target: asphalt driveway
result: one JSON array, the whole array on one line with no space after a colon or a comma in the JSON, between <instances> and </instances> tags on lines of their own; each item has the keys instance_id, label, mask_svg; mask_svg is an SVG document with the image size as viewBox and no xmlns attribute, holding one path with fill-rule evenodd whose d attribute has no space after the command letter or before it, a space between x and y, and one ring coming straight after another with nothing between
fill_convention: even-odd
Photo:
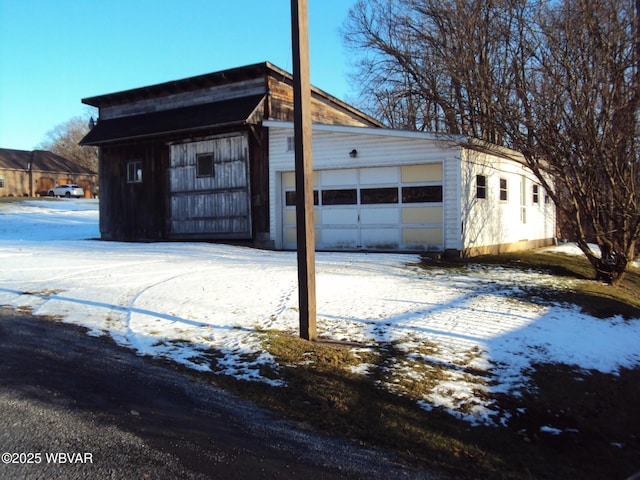
<instances>
[{"instance_id":1,"label":"asphalt driveway","mask_svg":"<svg viewBox=\"0 0 640 480\"><path fill-rule=\"evenodd\" d=\"M159 479L240 478L334 479L351 478L435 478L402 468L388 454L319 435L272 416L269 412L232 396L209 383L195 379L117 346L108 339L88 336L81 328L0 308L0 454L0 478L13 479L21 478L112 479L149 478Z\"/></svg>"}]
</instances>

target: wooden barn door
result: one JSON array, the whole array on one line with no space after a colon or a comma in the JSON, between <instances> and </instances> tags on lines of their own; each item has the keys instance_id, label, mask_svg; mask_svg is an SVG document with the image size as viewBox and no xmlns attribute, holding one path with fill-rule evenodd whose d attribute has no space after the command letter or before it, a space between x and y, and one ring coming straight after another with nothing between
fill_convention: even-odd
<instances>
[{"instance_id":1,"label":"wooden barn door","mask_svg":"<svg viewBox=\"0 0 640 480\"><path fill-rule=\"evenodd\" d=\"M201 141L172 145L169 171L170 193L170 208L169 237L175 239L248 239L252 238L248 151L248 143L246 135L237 134Z\"/></svg>"}]
</instances>

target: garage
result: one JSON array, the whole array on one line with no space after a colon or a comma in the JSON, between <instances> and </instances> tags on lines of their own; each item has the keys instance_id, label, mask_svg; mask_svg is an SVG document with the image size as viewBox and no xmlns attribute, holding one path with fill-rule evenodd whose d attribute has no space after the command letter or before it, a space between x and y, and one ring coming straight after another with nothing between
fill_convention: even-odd
<instances>
[{"instance_id":1,"label":"garage","mask_svg":"<svg viewBox=\"0 0 640 480\"><path fill-rule=\"evenodd\" d=\"M321 250L353 250L390 251L395 250L438 251L443 249L443 165L439 163L382 167L334 169L314 171L314 216L316 236L316 249ZM284 249L296 249L295 176L294 171L282 172L282 236Z\"/></svg>"}]
</instances>

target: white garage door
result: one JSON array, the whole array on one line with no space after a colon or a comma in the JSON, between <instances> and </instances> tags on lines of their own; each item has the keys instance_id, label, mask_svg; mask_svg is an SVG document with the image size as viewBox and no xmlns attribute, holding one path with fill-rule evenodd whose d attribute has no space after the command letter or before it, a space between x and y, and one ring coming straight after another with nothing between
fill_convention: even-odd
<instances>
[{"instance_id":1,"label":"white garage door","mask_svg":"<svg viewBox=\"0 0 640 480\"><path fill-rule=\"evenodd\" d=\"M410 166L330 170L314 172L314 217L316 229L316 248L320 250L356 250L360 249L385 251L396 250L443 250L442 163ZM295 172L287 172L282 175L283 197L283 244L285 249L295 249L296 242L295 195Z\"/></svg>"}]
</instances>

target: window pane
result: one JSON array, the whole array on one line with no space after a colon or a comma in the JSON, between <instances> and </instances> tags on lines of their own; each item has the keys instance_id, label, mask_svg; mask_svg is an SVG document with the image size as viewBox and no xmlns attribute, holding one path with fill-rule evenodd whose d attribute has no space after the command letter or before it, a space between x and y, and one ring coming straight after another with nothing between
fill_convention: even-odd
<instances>
[{"instance_id":1,"label":"window pane","mask_svg":"<svg viewBox=\"0 0 640 480\"><path fill-rule=\"evenodd\" d=\"M398 188L370 188L366 189L361 189L361 204L391 204L398 203Z\"/></svg>"},{"instance_id":2,"label":"window pane","mask_svg":"<svg viewBox=\"0 0 640 480\"><path fill-rule=\"evenodd\" d=\"M137 183L142 182L142 161L132 161L127 163L127 182L132 183Z\"/></svg>"},{"instance_id":3,"label":"window pane","mask_svg":"<svg viewBox=\"0 0 640 480\"><path fill-rule=\"evenodd\" d=\"M289 191L285 192L285 202L286 206L296 206L296 191ZM319 198L318 191L314 191L314 205L318 206L319 201L318 203Z\"/></svg>"},{"instance_id":4,"label":"window pane","mask_svg":"<svg viewBox=\"0 0 640 480\"><path fill-rule=\"evenodd\" d=\"M428 186L406 187L402 187L402 203L437 203L442 202L442 185L436 186Z\"/></svg>"},{"instance_id":5,"label":"window pane","mask_svg":"<svg viewBox=\"0 0 640 480\"><path fill-rule=\"evenodd\" d=\"M500 191L499 196L500 194L500 200L505 201L509 200L508 199L507 180L502 178L500 180Z\"/></svg>"},{"instance_id":6,"label":"window pane","mask_svg":"<svg viewBox=\"0 0 640 480\"><path fill-rule=\"evenodd\" d=\"M357 204L357 189L346 189L344 190L326 190L322 191L322 205L338 205Z\"/></svg>"},{"instance_id":7,"label":"window pane","mask_svg":"<svg viewBox=\"0 0 640 480\"><path fill-rule=\"evenodd\" d=\"M476 192L476 197L480 199L485 199L486 197L486 176L482 175L477 175L476 178L477 191Z\"/></svg>"},{"instance_id":8,"label":"window pane","mask_svg":"<svg viewBox=\"0 0 640 480\"><path fill-rule=\"evenodd\" d=\"M213 154L203 154L197 156L196 163L197 177L214 177L214 169Z\"/></svg>"}]
</instances>

